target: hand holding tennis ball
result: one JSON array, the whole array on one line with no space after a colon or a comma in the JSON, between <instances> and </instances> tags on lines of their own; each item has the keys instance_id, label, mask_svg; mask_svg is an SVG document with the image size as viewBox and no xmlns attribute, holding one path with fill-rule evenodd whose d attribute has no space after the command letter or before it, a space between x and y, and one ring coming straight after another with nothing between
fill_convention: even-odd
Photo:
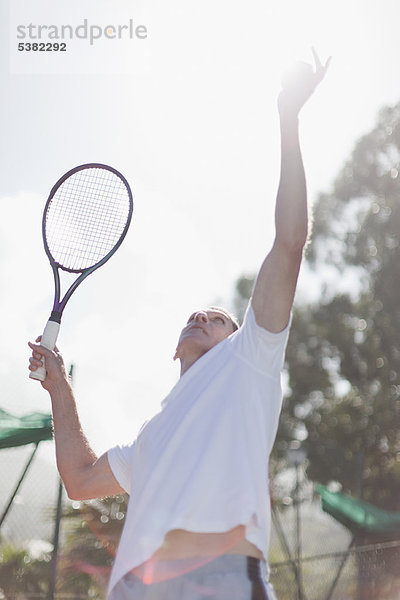
<instances>
[{"instance_id":1,"label":"hand holding tennis ball","mask_svg":"<svg viewBox=\"0 0 400 600\"><path fill-rule=\"evenodd\" d=\"M297 116L300 110L311 95L317 86L324 77L331 61L331 57L329 57L324 66L321 62L314 48L312 48L315 66L301 61L296 62L288 69L283 74L281 79L282 89L278 99L278 105L281 116L289 114L293 116Z\"/></svg>"}]
</instances>

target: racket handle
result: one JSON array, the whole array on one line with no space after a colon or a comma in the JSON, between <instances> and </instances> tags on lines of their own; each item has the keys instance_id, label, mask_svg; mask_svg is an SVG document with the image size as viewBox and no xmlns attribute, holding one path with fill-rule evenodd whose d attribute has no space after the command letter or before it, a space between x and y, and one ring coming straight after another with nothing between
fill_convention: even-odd
<instances>
[{"instance_id":1,"label":"racket handle","mask_svg":"<svg viewBox=\"0 0 400 600\"><path fill-rule=\"evenodd\" d=\"M54 349L60 328L60 324L54 321L49 320L46 325L40 343L42 346L50 350ZM42 361L44 366L40 367L35 371L30 372L30 378L42 381L46 378L45 360L43 356Z\"/></svg>"}]
</instances>

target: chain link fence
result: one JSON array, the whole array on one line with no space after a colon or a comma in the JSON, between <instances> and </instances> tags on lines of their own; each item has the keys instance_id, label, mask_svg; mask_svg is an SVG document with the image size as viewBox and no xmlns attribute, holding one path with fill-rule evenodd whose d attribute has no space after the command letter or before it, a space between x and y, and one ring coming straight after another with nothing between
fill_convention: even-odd
<instances>
[{"instance_id":1,"label":"chain link fence","mask_svg":"<svg viewBox=\"0 0 400 600\"><path fill-rule=\"evenodd\" d=\"M53 443L44 441L39 444L36 452L0 529L0 544L11 543L17 545L32 544L51 539L52 532L54 527L54 517L53 512L57 501L58 475L55 466ZM0 488L0 515L3 515L19 481L35 449L34 443L29 445L0 450L0 471L1 475Z\"/></svg>"},{"instance_id":2,"label":"chain link fence","mask_svg":"<svg viewBox=\"0 0 400 600\"><path fill-rule=\"evenodd\" d=\"M400 539L396 541L349 547L346 551L309 556L300 560L278 562L271 565L271 579L279 600L396 600L400 598Z\"/></svg>"},{"instance_id":3,"label":"chain link fence","mask_svg":"<svg viewBox=\"0 0 400 600\"><path fill-rule=\"evenodd\" d=\"M55 464L53 444L43 441L0 529L0 600L30 600L39 599L54 600L105 599L107 583L125 516L127 498L123 496L82 503L68 501L64 492L60 542L57 565L57 577L52 581L52 571L55 565L52 559L59 480ZM271 578L279 600L398 600L400 596L400 540L378 540L354 539L347 529L321 510L319 500L314 498L311 485L303 495L301 503L273 509L271 544L270 552ZM0 511L2 511L32 452L32 446L0 451L0 470L2 474L0 490Z\"/></svg>"}]
</instances>

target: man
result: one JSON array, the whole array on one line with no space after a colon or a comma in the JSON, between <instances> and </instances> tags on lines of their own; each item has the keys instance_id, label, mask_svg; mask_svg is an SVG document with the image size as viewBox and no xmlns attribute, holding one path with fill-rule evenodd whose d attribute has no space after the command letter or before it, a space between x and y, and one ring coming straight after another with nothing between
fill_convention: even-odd
<instances>
[{"instance_id":1,"label":"man","mask_svg":"<svg viewBox=\"0 0 400 600\"><path fill-rule=\"evenodd\" d=\"M268 459L276 434L281 404L280 376L290 324L290 316L304 246L308 236L306 186L298 135L298 112L327 72L329 60L323 66L314 50L315 69L298 69L285 83L278 101L281 130L281 173L276 206L276 237L272 248L261 267L242 327L222 308L212 307L194 312L181 332L175 356L181 362L181 378L163 402L161 411L143 426L133 445L114 447L99 458L94 455L81 428L72 391L58 350L51 352L31 342L30 370L37 370L43 356L46 360L47 377L41 385L50 393L53 411L57 465L71 499L86 499L129 492L130 498L126 520L109 586L109 599L114 600L151 600L249 599L274 598L272 588L267 580L267 559L270 521L267 473Z\"/></svg>"}]
</instances>

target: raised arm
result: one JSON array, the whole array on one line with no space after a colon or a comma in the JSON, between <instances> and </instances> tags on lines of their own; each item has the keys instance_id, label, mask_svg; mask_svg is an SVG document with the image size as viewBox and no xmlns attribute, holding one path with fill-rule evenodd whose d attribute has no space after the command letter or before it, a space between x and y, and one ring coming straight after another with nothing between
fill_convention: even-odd
<instances>
[{"instance_id":1,"label":"raised arm","mask_svg":"<svg viewBox=\"0 0 400 600\"><path fill-rule=\"evenodd\" d=\"M79 419L73 392L66 373L62 357L57 349L52 352L36 344L29 343L32 353L29 369L34 372L41 364L42 356L46 361L47 376L42 385L50 394L52 405L57 465L68 494L71 499L81 500L124 493L114 476L108 462L107 455L103 454L99 459L92 450L82 429Z\"/></svg>"},{"instance_id":2,"label":"raised arm","mask_svg":"<svg viewBox=\"0 0 400 600\"><path fill-rule=\"evenodd\" d=\"M253 294L252 303L257 323L275 334L285 328L288 322L293 302L304 247L308 234L307 196L305 175L299 142L298 115L300 110L324 76L329 65L330 59L323 66L314 50L315 69L301 62L282 83L283 87L278 100L281 137L281 171L275 211L275 238L273 246L263 263L257 278Z\"/></svg>"}]
</instances>

